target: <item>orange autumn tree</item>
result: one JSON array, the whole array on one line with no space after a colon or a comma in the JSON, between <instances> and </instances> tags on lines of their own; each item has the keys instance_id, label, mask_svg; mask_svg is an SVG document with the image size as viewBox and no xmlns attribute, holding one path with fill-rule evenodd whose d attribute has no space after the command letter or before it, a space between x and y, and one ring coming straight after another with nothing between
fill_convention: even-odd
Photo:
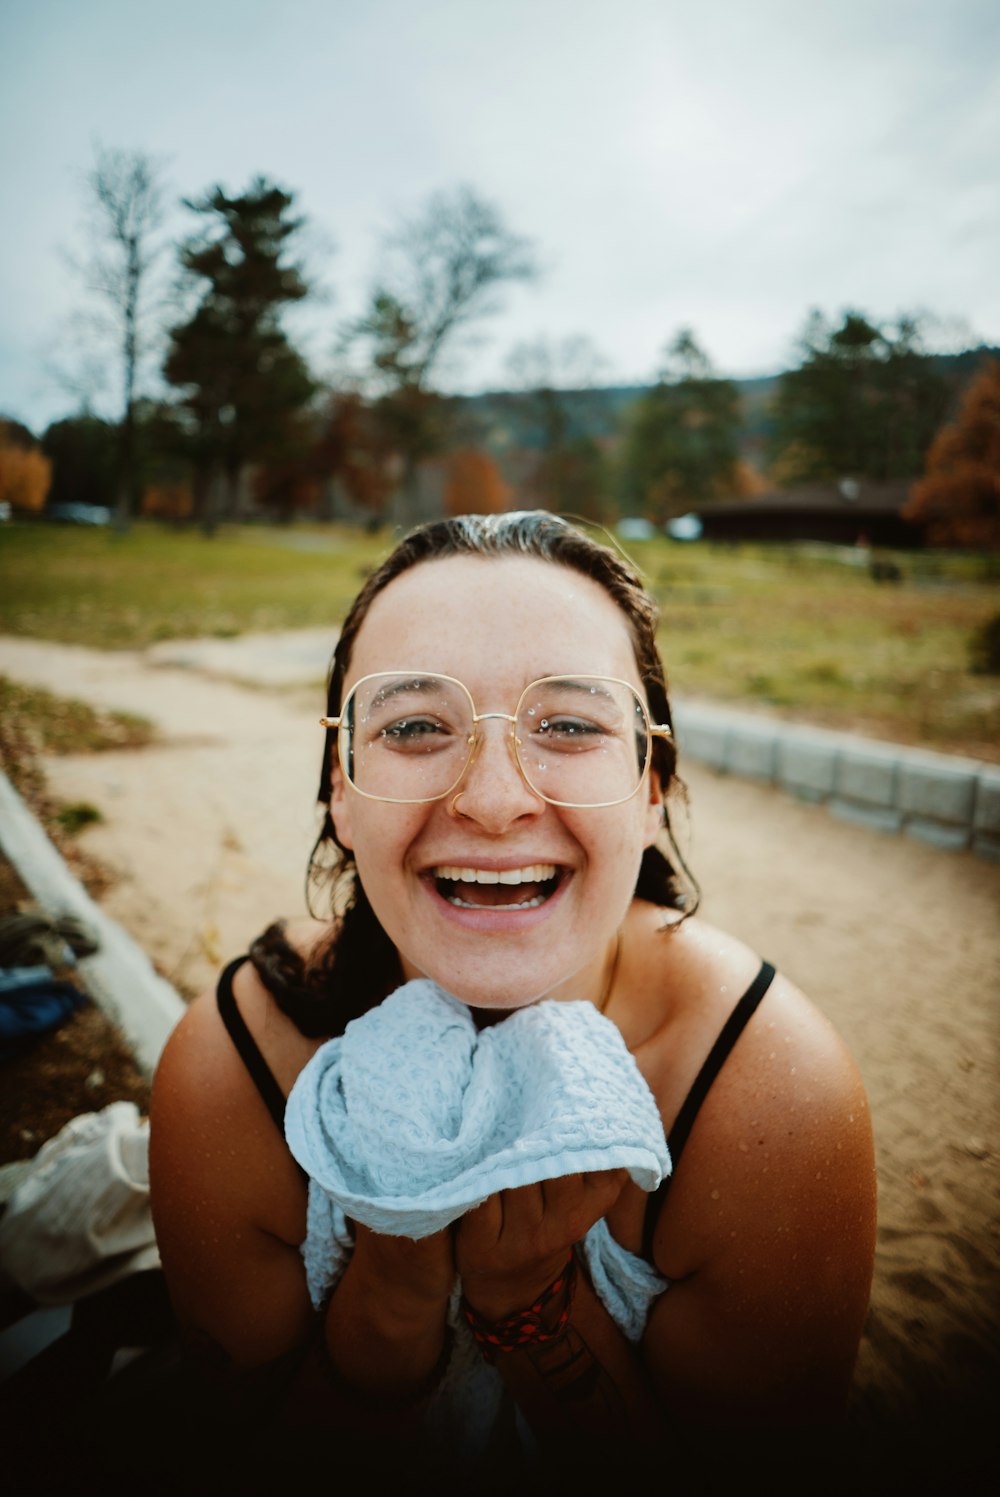
<instances>
[{"instance_id":1,"label":"orange autumn tree","mask_svg":"<svg viewBox=\"0 0 1000 1497\"><path fill-rule=\"evenodd\" d=\"M353 504L368 511L373 521L382 521L397 476L389 440L380 423L377 410L356 391L335 391L329 401L313 451L314 469L320 479L337 479Z\"/></svg>"},{"instance_id":2,"label":"orange autumn tree","mask_svg":"<svg viewBox=\"0 0 1000 1497\"><path fill-rule=\"evenodd\" d=\"M43 508L51 483L52 464L37 444L23 440L19 429L12 424L0 421L0 502L9 503L14 511L37 512Z\"/></svg>"},{"instance_id":3,"label":"orange autumn tree","mask_svg":"<svg viewBox=\"0 0 1000 1497\"><path fill-rule=\"evenodd\" d=\"M508 508L511 492L501 475L494 461L480 449L468 448L454 452L449 459L443 499L445 514L450 517L466 514L502 513Z\"/></svg>"},{"instance_id":4,"label":"orange autumn tree","mask_svg":"<svg viewBox=\"0 0 1000 1497\"><path fill-rule=\"evenodd\" d=\"M168 480L147 485L142 495L141 510L143 517L176 521L188 521L194 512L194 503L191 483L186 480Z\"/></svg>"},{"instance_id":5,"label":"orange autumn tree","mask_svg":"<svg viewBox=\"0 0 1000 1497\"><path fill-rule=\"evenodd\" d=\"M924 477L915 484L902 515L923 525L931 545L1000 550L1000 362L988 358L967 389L956 420L940 429L928 453Z\"/></svg>"}]
</instances>

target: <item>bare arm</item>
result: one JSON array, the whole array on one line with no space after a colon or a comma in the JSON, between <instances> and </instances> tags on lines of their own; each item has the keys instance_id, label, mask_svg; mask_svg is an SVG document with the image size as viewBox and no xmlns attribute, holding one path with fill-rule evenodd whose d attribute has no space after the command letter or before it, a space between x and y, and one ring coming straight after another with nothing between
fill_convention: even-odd
<instances>
[{"instance_id":1,"label":"bare arm","mask_svg":"<svg viewBox=\"0 0 1000 1497\"><path fill-rule=\"evenodd\" d=\"M159 1245L175 1313L185 1335L194 1369L217 1388L241 1389L294 1387L295 1417L357 1426L364 1399L404 1404L410 1394L420 1394L442 1351L448 1297L455 1275L449 1234L419 1244L377 1237L359 1228L355 1252L323 1318L310 1304L299 1246L305 1234L305 1186L281 1136L254 1089L219 1020L211 995L193 1005L168 1043L157 1072L152 1108L151 1192Z\"/></svg>"},{"instance_id":2,"label":"bare arm","mask_svg":"<svg viewBox=\"0 0 1000 1497\"><path fill-rule=\"evenodd\" d=\"M167 1043L156 1074L151 1109L150 1162L151 1199L159 1247L175 1312L182 1327L196 1329L221 1347L236 1366L255 1366L283 1356L308 1338L312 1316L297 1244L304 1227L304 1196L282 1138L251 1083L219 1019L212 997L207 995L191 1007Z\"/></svg>"},{"instance_id":3,"label":"bare arm","mask_svg":"<svg viewBox=\"0 0 1000 1497\"><path fill-rule=\"evenodd\" d=\"M838 1038L793 988L779 980L774 997L747 1034L738 1064L725 1067L703 1108L656 1232L655 1257L673 1286L655 1305L643 1344L643 1355L662 1403L688 1422L758 1425L835 1422L843 1416L870 1293L875 1233L875 1173L870 1118L861 1080Z\"/></svg>"}]
</instances>

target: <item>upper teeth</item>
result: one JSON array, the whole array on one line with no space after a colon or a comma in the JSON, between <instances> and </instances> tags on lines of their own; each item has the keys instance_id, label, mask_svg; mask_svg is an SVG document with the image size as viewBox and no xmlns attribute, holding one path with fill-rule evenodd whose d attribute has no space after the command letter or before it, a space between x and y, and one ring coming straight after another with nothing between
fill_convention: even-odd
<instances>
[{"instance_id":1,"label":"upper teeth","mask_svg":"<svg viewBox=\"0 0 1000 1497\"><path fill-rule=\"evenodd\" d=\"M540 882L554 878L557 872L555 864L540 864L501 871L449 865L443 865L434 869L434 878L468 883L513 885Z\"/></svg>"}]
</instances>

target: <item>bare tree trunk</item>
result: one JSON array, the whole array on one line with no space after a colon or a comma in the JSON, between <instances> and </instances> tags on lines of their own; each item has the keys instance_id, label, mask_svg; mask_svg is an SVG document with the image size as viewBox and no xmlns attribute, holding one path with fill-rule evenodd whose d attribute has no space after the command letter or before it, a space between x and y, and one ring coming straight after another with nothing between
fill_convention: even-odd
<instances>
[{"instance_id":1,"label":"bare tree trunk","mask_svg":"<svg viewBox=\"0 0 1000 1497\"><path fill-rule=\"evenodd\" d=\"M134 463L134 412L132 402L128 401L120 430L119 464L114 523L117 532L124 533L129 529L133 513Z\"/></svg>"},{"instance_id":2,"label":"bare tree trunk","mask_svg":"<svg viewBox=\"0 0 1000 1497\"><path fill-rule=\"evenodd\" d=\"M120 466L115 522L118 532L126 532L134 515L136 498L135 389L138 354L138 302L142 271L140 246L138 234L133 231L124 237L125 269L122 307L123 339L124 411L121 425Z\"/></svg>"},{"instance_id":3,"label":"bare tree trunk","mask_svg":"<svg viewBox=\"0 0 1000 1497\"><path fill-rule=\"evenodd\" d=\"M196 489L197 499L197 512L201 531L207 537L212 538L217 533L222 503L223 478L218 468L213 468L203 475Z\"/></svg>"},{"instance_id":4,"label":"bare tree trunk","mask_svg":"<svg viewBox=\"0 0 1000 1497\"><path fill-rule=\"evenodd\" d=\"M406 460L400 494L400 509L402 522L408 529L417 524L420 511L420 466L418 461L410 455Z\"/></svg>"},{"instance_id":5,"label":"bare tree trunk","mask_svg":"<svg viewBox=\"0 0 1000 1497\"><path fill-rule=\"evenodd\" d=\"M120 430L119 468L115 506L115 528L121 532L127 530L136 509L136 388L140 356L147 341L143 332L143 313L151 270L163 246L158 236L163 222L161 174L156 161L143 153L99 149L88 182L94 213L94 250L85 271L92 291L106 303L118 331L123 381L123 411Z\"/></svg>"}]
</instances>

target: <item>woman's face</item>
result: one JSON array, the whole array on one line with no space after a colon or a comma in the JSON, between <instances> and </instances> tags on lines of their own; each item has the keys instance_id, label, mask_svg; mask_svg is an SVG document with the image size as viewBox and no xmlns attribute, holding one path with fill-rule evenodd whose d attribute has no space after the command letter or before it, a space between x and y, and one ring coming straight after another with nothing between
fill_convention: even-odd
<instances>
[{"instance_id":1,"label":"woman's face","mask_svg":"<svg viewBox=\"0 0 1000 1497\"><path fill-rule=\"evenodd\" d=\"M459 999L478 1007L516 1008L545 996L597 999L607 947L629 907L643 851L659 830L660 788L653 774L630 801L610 808L570 809L552 806L528 789L511 753L508 722L482 723L483 741L461 784L457 815L452 796L429 804L403 805L366 799L346 783L338 763L333 766L332 816L340 843L354 851L358 872L376 915L398 950L407 976L427 975ZM544 676L582 674L619 677L642 691L626 619L601 586L571 569L534 558L456 556L419 564L390 583L375 599L357 637L343 693L365 674L396 670L430 672L456 677L469 688L478 713L512 713L525 685ZM536 870L520 884L508 881L513 870ZM473 879L497 873L509 875L503 884Z\"/></svg>"}]
</instances>

